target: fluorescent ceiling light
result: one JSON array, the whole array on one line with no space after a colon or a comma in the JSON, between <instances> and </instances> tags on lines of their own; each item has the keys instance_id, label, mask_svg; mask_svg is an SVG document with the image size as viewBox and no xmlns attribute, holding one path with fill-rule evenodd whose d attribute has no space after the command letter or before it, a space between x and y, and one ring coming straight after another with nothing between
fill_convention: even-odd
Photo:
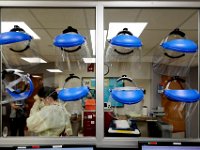
<instances>
[{"instance_id":1,"label":"fluorescent ceiling light","mask_svg":"<svg viewBox=\"0 0 200 150\"><path fill-rule=\"evenodd\" d=\"M32 75L32 77L39 78L43 78L41 76L37 75Z\"/></svg>"},{"instance_id":2,"label":"fluorescent ceiling light","mask_svg":"<svg viewBox=\"0 0 200 150\"><path fill-rule=\"evenodd\" d=\"M111 39L117 35L118 33L119 32L123 30L124 28L128 28L128 32L129 30L134 36L139 37L140 35L141 34L148 23L146 22L122 22L124 23L118 22L110 22L109 25L109 27L107 39Z\"/></svg>"},{"instance_id":3,"label":"fluorescent ceiling light","mask_svg":"<svg viewBox=\"0 0 200 150\"><path fill-rule=\"evenodd\" d=\"M48 63L46 61L38 57L22 57L20 58L30 63Z\"/></svg>"},{"instance_id":4,"label":"fluorescent ceiling light","mask_svg":"<svg viewBox=\"0 0 200 150\"><path fill-rule=\"evenodd\" d=\"M90 30L90 34L92 47L93 55L97 54L96 53L96 41L95 40L96 30ZM106 38L107 34L107 30L104 30L104 49L105 47Z\"/></svg>"},{"instance_id":5,"label":"fluorescent ceiling light","mask_svg":"<svg viewBox=\"0 0 200 150\"><path fill-rule=\"evenodd\" d=\"M20 73L21 72L25 72L23 70L15 69L6 69L6 71L14 71Z\"/></svg>"},{"instance_id":6,"label":"fluorescent ceiling light","mask_svg":"<svg viewBox=\"0 0 200 150\"><path fill-rule=\"evenodd\" d=\"M26 33L27 33L35 39L40 39L40 37L28 26L25 22L21 21L2 21L1 24L1 33L5 32L9 32L10 30L14 28L14 25L18 25L20 28L24 29Z\"/></svg>"},{"instance_id":7,"label":"fluorescent ceiling light","mask_svg":"<svg viewBox=\"0 0 200 150\"><path fill-rule=\"evenodd\" d=\"M45 69L49 72L53 72L58 73L63 72L59 69Z\"/></svg>"},{"instance_id":8,"label":"fluorescent ceiling light","mask_svg":"<svg viewBox=\"0 0 200 150\"><path fill-rule=\"evenodd\" d=\"M83 58L84 63L95 63L95 61L96 63L95 58Z\"/></svg>"}]
</instances>

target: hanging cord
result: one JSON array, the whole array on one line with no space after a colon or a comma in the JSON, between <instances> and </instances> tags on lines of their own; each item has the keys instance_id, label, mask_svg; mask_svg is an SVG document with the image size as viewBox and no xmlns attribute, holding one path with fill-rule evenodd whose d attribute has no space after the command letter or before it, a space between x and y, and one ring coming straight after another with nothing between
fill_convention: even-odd
<instances>
[{"instance_id":1,"label":"hanging cord","mask_svg":"<svg viewBox=\"0 0 200 150\"><path fill-rule=\"evenodd\" d=\"M61 53L63 63L65 60L65 52L63 51Z\"/></svg>"}]
</instances>

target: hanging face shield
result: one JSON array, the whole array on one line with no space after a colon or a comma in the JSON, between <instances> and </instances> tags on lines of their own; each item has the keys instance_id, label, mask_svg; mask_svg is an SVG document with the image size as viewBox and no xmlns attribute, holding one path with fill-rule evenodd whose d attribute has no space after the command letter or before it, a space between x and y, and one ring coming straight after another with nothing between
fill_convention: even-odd
<instances>
[{"instance_id":1,"label":"hanging face shield","mask_svg":"<svg viewBox=\"0 0 200 150\"><path fill-rule=\"evenodd\" d=\"M89 93L90 95L89 88L86 86L82 86L82 83L81 86L77 86L77 82L74 82L74 78L75 79L81 80L80 79L79 77L74 75L75 74L70 74L65 80L65 82L62 89L58 92L58 97L61 101L65 103L65 106L69 113L72 114L81 114L82 112L82 99L86 97ZM66 83L68 83L68 87L64 87L66 86ZM80 81L78 81L78 84L80 84Z\"/></svg>"},{"instance_id":2,"label":"hanging face shield","mask_svg":"<svg viewBox=\"0 0 200 150\"><path fill-rule=\"evenodd\" d=\"M80 79L79 77L74 75L75 74L70 74L70 76L65 79L65 82L63 86L63 89L60 90L58 94L58 98L63 101L65 102L70 101L76 101L81 99L87 96L89 92L89 88L86 86L73 87L69 88L65 88L66 83L70 80L73 79L77 79L81 80Z\"/></svg>"},{"instance_id":3,"label":"hanging face shield","mask_svg":"<svg viewBox=\"0 0 200 150\"><path fill-rule=\"evenodd\" d=\"M166 82L165 80L164 89L162 92L162 93L164 97L163 99L168 100L164 102L167 107L170 107L168 108L164 108L166 109L165 112L166 114L164 118L168 120L169 120L168 115L170 116L170 115L174 113L175 114L171 116L175 117L170 119L175 121L179 119L184 119L186 120L190 118L194 113L197 109L199 98L200 100L200 95L198 91L194 89L191 89L184 79L183 79L178 76L176 76L169 78Z\"/></svg>"},{"instance_id":4,"label":"hanging face shield","mask_svg":"<svg viewBox=\"0 0 200 150\"><path fill-rule=\"evenodd\" d=\"M116 61L116 59L123 62L123 61L127 62L127 60L131 60L129 61L134 62L140 60L140 50L142 46L142 43L140 39L136 37L126 28L124 28L123 31L121 31L114 37L110 40L109 41L109 45L106 52L106 62L109 62Z\"/></svg>"},{"instance_id":5,"label":"hanging face shield","mask_svg":"<svg viewBox=\"0 0 200 150\"><path fill-rule=\"evenodd\" d=\"M160 45L160 49L156 50L153 57L153 67L154 71L158 73L163 75L174 76L186 76L188 73L190 66L192 66L195 58L196 54L198 48L195 42L187 38L184 32L180 31L179 29L175 29L165 37L162 41Z\"/></svg>"},{"instance_id":6,"label":"hanging face shield","mask_svg":"<svg viewBox=\"0 0 200 150\"><path fill-rule=\"evenodd\" d=\"M176 76L175 77L171 77L173 78L169 80L168 79L167 84L163 92L163 93L168 99L173 101L180 102L190 103L197 102L200 98L199 92L197 90L193 89L169 89L171 83L174 82L179 82L179 84L181 84L185 83L185 80L180 78L181 77ZM182 84L181 86L183 87Z\"/></svg>"},{"instance_id":7,"label":"hanging face shield","mask_svg":"<svg viewBox=\"0 0 200 150\"><path fill-rule=\"evenodd\" d=\"M2 46L2 61L4 65L5 63L6 68L14 69L12 68L19 69L25 69L25 70L30 68L30 64L32 66L39 64L37 63L46 63L39 60L43 57L39 55L39 53L34 50L34 46L32 38L29 34L27 34L25 30L21 28L17 25L15 25L13 29L12 28L9 32L1 33L0 36L0 43ZM27 59L30 59L35 61L37 62L31 63L27 62Z\"/></svg>"},{"instance_id":8,"label":"hanging face shield","mask_svg":"<svg viewBox=\"0 0 200 150\"><path fill-rule=\"evenodd\" d=\"M125 76L124 76L120 78L116 81L119 82L122 80L125 80L130 82L133 83L134 86L132 87L127 86L113 89L111 91L111 95L113 99L121 103L131 105L131 104L135 104L141 101L144 97L144 93L142 89L138 88L135 82L130 78Z\"/></svg>"},{"instance_id":9,"label":"hanging face shield","mask_svg":"<svg viewBox=\"0 0 200 150\"><path fill-rule=\"evenodd\" d=\"M5 69L2 73L2 79L5 89L5 90L9 96L10 96L11 100L9 99L1 102L2 104L4 103L8 103L14 101L25 100L30 97L34 90L34 87L29 75L28 74L26 75L20 73L15 70L9 69Z\"/></svg>"},{"instance_id":10,"label":"hanging face shield","mask_svg":"<svg viewBox=\"0 0 200 150\"><path fill-rule=\"evenodd\" d=\"M134 113L133 105L134 105L140 102L144 99L144 91L143 89L138 87L136 83L129 77L125 76L120 77L122 78L117 79L117 83L119 82L123 82L123 87L115 87L115 88L110 90L111 95L112 99L109 98L109 100L115 99L114 100L117 102L124 104L124 106L123 111L118 109L117 107L113 107L114 116L115 118L119 118L120 115L132 115L130 114ZM133 86L126 86L124 83L124 81L126 81L130 82ZM110 101L111 104L114 104L114 102ZM138 111L141 111L141 107L140 110Z\"/></svg>"},{"instance_id":11,"label":"hanging face shield","mask_svg":"<svg viewBox=\"0 0 200 150\"><path fill-rule=\"evenodd\" d=\"M30 43L32 39L32 37L26 33L24 29L21 28L17 25L15 25L13 29L10 30L10 32L7 32L0 34L0 45L4 45L7 44L7 45L11 51L16 52L22 52L28 50L30 46Z\"/></svg>"},{"instance_id":12,"label":"hanging face shield","mask_svg":"<svg viewBox=\"0 0 200 150\"><path fill-rule=\"evenodd\" d=\"M91 57L89 49L87 45L87 42L85 37L78 33L78 30L70 26L62 32L64 33L55 37L54 40L54 45L60 49L59 52L58 58L56 63L58 67L62 69L62 70L66 70L66 69L70 70L75 66L70 66L75 64L72 62L76 62L80 70L81 66L80 62L82 61L82 58L87 58Z\"/></svg>"}]
</instances>

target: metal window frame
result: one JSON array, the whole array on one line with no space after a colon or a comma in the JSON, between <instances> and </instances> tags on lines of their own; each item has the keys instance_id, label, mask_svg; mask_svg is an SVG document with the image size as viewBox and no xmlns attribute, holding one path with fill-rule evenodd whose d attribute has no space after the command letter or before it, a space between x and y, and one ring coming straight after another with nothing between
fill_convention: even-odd
<instances>
[{"instance_id":1,"label":"metal window frame","mask_svg":"<svg viewBox=\"0 0 200 150\"><path fill-rule=\"evenodd\" d=\"M200 56L199 47L198 50L198 91L200 91ZM198 45L200 45L200 10L198 10ZM198 131L198 136L200 139L200 120L198 116L198 128L199 126ZM198 115L200 115L200 102L198 102Z\"/></svg>"},{"instance_id":2,"label":"metal window frame","mask_svg":"<svg viewBox=\"0 0 200 150\"><path fill-rule=\"evenodd\" d=\"M196 9L200 8L200 2L196 1L151 1L0 1L0 8L9 7L30 7L43 8L47 7L51 8L80 7L80 8L85 7L92 7L96 8L96 69L96 81L98 81L96 84L96 92L97 90L96 97L97 101L96 106L98 106L96 109L96 137L88 137L78 138L74 137L64 138L50 138L28 137L14 137L0 138L0 146L13 146L42 145L61 145L65 144L76 145L95 145L98 147L112 147L122 148L129 147L133 148L137 147L138 141L146 141L144 140L153 141L200 141L200 139L170 139L162 138L164 139L158 138L134 138L104 137L104 110L103 101L104 75L103 76L104 64L103 66L104 59L103 42L104 20L104 7L129 8L196 8ZM198 45L200 45L200 36L199 32L200 26L200 10L198 13ZM198 52L198 61L200 64L200 55ZM198 78L198 86L200 91L200 82ZM200 74L200 69L198 69L198 73Z\"/></svg>"}]
</instances>

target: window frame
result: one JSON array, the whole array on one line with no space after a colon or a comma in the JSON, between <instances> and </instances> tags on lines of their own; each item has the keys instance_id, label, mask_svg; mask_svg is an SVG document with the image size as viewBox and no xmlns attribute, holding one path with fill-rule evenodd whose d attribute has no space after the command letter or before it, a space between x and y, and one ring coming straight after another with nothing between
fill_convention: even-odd
<instances>
[{"instance_id":1,"label":"window frame","mask_svg":"<svg viewBox=\"0 0 200 150\"><path fill-rule=\"evenodd\" d=\"M5 146L14 146L19 145L17 146L38 145L61 145L65 144L74 145L94 145L98 147L126 148L127 147L132 148L136 148L138 144L138 141L146 141L144 140L153 141L181 141L181 139L151 138L130 138L126 137L122 138L118 137L104 137L104 105L103 101L104 75L104 51L101 50L104 49L103 43L104 23L104 7L127 8L193 8L197 9L200 8L200 2L188 1L189 2L183 1L0 1L0 8L8 7L21 8L19 7L26 8L32 7L39 8L60 8L81 7L79 8L87 7L91 7L96 9L96 69L96 82L96 99L97 99L96 106L96 122L96 137L86 137L80 138L76 137L64 138L52 138L24 137L20 138L18 137L14 137L10 138L10 137L0 139L0 147ZM199 32L200 26L199 19L200 21L200 12L198 9L198 45L200 45L200 36ZM200 72L199 66L200 58L199 59L200 54L198 53L198 77ZM189 141L199 141L199 139L183 139ZM199 78L198 78L198 90L200 89ZM198 108L198 115L199 113L199 106ZM2 121L2 115L1 117L1 123ZM198 127L199 125L199 119L198 121ZM199 127L198 132L199 134Z\"/></svg>"}]
</instances>

